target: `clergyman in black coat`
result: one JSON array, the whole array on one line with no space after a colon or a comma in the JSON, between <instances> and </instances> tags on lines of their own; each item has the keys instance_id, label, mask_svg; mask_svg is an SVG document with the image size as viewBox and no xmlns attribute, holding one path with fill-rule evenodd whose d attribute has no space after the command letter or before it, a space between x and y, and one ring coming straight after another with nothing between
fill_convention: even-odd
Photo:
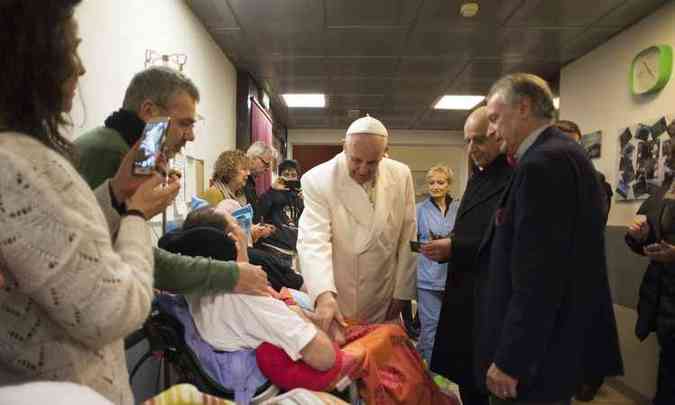
<instances>
[{"instance_id":1,"label":"clergyman in black coat","mask_svg":"<svg viewBox=\"0 0 675 405\"><path fill-rule=\"evenodd\" d=\"M501 141L487 132L488 122L485 107L480 107L469 116L465 124L464 131L468 154L474 165L473 173L469 180L459 207L454 227L449 239L434 241L423 247L423 253L433 260L449 263L445 292L430 365L433 372L441 374L459 385L461 397L465 405L487 405L488 399L486 391L475 385L473 366L474 362L474 347L475 300L480 286L475 281L477 251L489 225L499 199L509 180L512 170L500 150Z\"/></svg>"},{"instance_id":2,"label":"clergyman in black coat","mask_svg":"<svg viewBox=\"0 0 675 405\"><path fill-rule=\"evenodd\" d=\"M489 128L504 140L507 154L517 163L511 182L502 197L479 253L480 273L487 278L480 309L477 346L478 361L476 365L478 382L484 381L494 398L493 404L570 404L576 389L584 380L585 353L595 353L596 366L611 375L621 374L622 370L616 326L607 277L604 244L604 209L601 193L593 167L580 146L550 125L554 115L551 91L544 80L529 74L512 74L500 79L492 88L487 99Z\"/></svg>"}]
</instances>

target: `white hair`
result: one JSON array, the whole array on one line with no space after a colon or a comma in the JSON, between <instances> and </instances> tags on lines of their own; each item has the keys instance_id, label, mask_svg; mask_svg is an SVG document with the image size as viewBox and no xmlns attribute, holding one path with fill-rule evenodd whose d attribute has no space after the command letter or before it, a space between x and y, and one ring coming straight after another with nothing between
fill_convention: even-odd
<instances>
[{"instance_id":1,"label":"white hair","mask_svg":"<svg viewBox=\"0 0 675 405\"><path fill-rule=\"evenodd\" d=\"M273 146L269 145L262 141L257 141L252 144L248 147L246 154L249 158L262 157L260 156L270 155L274 161L279 159L279 153Z\"/></svg>"}]
</instances>

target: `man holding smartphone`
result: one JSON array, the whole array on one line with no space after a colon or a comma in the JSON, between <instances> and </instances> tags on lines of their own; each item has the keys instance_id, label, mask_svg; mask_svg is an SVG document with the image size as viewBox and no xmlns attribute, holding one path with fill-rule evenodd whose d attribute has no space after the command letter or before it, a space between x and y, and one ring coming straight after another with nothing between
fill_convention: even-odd
<instances>
[{"instance_id":1,"label":"man holding smartphone","mask_svg":"<svg viewBox=\"0 0 675 405\"><path fill-rule=\"evenodd\" d=\"M93 189L117 173L124 157L139 140L147 122L156 117L169 117L171 122L164 144L165 158L170 159L181 150L186 143L194 140L194 125L196 121L196 106L200 97L198 89L191 80L176 70L166 67L151 67L136 74L127 88L122 108L110 115L105 121L105 125L89 131L78 138L75 142L80 154L80 173ZM267 294L267 276L259 267L244 263L224 262L203 258L194 258L172 254L160 249L155 249L155 287L177 293L225 291L259 295ZM129 191L124 187L142 181L143 177L135 176L130 169L117 174L122 180L112 185L112 192L118 202L117 209L123 212L125 208L122 203Z\"/></svg>"}]
</instances>

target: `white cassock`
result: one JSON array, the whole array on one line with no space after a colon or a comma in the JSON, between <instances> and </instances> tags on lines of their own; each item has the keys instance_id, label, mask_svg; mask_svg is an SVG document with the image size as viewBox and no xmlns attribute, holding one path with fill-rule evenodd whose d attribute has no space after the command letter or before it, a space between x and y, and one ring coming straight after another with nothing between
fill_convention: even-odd
<instances>
[{"instance_id":1,"label":"white cassock","mask_svg":"<svg viewBox=\"0 0 675 405\"><path fill-rule=\"evenodd\" d=\"M410 169L402 163L387 158L380 160L375 187L375 201L372 205L364 188L350 178L345 153L340 153L331 160L313 168L302 176L302 188L305 207L300 219L297 247L301 270L312 302L323 292L330 291L337 293L337 300L345 318L376 324L385 320L387 310L392 298L407 300L414 299L416 292L416 276L415 257L410 248L409 241L416 240L416 225L414 191Z\"/></svg>"}]
</instances>

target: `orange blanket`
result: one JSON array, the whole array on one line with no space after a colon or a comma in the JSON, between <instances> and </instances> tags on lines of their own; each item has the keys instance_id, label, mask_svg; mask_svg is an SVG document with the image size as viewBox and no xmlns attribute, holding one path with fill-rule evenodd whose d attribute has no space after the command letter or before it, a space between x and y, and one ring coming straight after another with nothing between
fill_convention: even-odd
<instances>
[{"instance_id":1,"label":"orange blanket","mask_svg":"<svg viewBox=\"0 0 675 405\"><path fill-rule=\"evenodd\" d=\"M456 397L443 394L425 369L421 358L414 348L402 327L395 324L378 324L376 325L354 326L347 328L347 344L343 347L345 351L363 349L366 353L359 382L360 395L370 405L414 405L423 404L446 405L459 405L460 401Z\"/></svg>"}]
</instances>

